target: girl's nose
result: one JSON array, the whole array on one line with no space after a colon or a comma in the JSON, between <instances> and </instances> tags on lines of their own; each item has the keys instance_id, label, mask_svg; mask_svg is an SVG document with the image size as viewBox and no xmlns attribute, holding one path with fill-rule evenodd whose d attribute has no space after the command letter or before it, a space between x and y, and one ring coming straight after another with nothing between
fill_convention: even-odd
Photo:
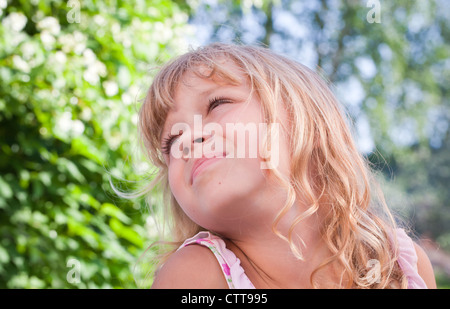
<instances>
[{"instance_id":1,"label":"girl's nose","mask_svg":"<svg viewBox=\"0 0 450 309\"><path fill-rule=\"evenodd\" d=\"M188 159L192 157L198 158L202 157L203 153L202 144L206 142L214 136L214 133L210 134L203 134L203 132L199 132L198 134L194 133L194 135L192 139L192 143L190 145L186 145L183 149L183 158Z\"/></svg>"},{"instance_id":2,"label":"girl's nose","mask_svg":"<svg viewBox=\"0 0 450 309\"><path fill-rule=\"evenodd\" d=\"M195 141L192 142L197 143L202 143L206 140L205 139L204 137L199 137L193 140Z\"/></svg>"}]
</instances>

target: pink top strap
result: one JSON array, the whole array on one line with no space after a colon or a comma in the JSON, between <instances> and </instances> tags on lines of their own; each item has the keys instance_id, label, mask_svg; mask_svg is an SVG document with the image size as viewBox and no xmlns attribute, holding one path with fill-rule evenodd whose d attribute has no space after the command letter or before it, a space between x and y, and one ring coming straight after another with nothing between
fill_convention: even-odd
<instances>
[{"instance_id":1,"label":"pink top strap","mask_svg":"<svg viewBox=\"0 0 450 309\"><path fill-rule=\"evenodd\" d=\"M398 261L400 267L404 273L408 280L408 289L428 289L424 281L418 273L417 263L418 259L413 241L405 232L404 230L399 228L400 229L396 229L396 234L399 252Z\"/></svg>"},{"instance_id":2,"label":"pink top strap","mask_svg":"<svg viewBox=\"0 0 450 309\"><path fill-rule=\"evenodd\" d=\"M186 246L193 244L198 244L209 248L213 253L221 266L222 271L230 289L256 289L246 275L240 264L240 261L233 252L226 248L225 242L220 237L210 234L209 232L203 231L188 239L182 244L178 250Z\"/></svg>"}]
</instances>

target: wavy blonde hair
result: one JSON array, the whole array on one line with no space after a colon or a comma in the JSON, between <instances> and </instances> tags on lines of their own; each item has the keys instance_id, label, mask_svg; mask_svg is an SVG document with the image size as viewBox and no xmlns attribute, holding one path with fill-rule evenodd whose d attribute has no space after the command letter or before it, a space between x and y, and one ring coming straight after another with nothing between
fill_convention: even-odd
<instances>
[{"instance_id":1,"label":"wavy blonde hair","mask_svg":"<svg viewBox=\"0 0 450 309\"><path fill-rule=\"evenodd\" d=\"M156 185L162 190L168 216L172 219L170 234L176 249L183 241L203 229L186 215L170 191L168 180L168 170L161 151L161 133L168 113L174 103L174 91L186 72L191 71L205 78L219 77L231 83L237 83L239 79L217 61L224 59L234 61L248 79L253 92L259 98L266 123L276 122L279 108L285 108L289 116L288 134L291 164L289 178L284 177L275 169L270 170L286 188L289 197L273 222L273 232L289 243L294 254L302 260L302 254L299 242L293 239L294 227L306 218L316 213L319 208L327 209L321 234L333 255L313 272L310 279L312 285L318 287L313 277L327 265L338 262L342 267L341 288L406 288L407 281L397 262L398 253L395 232L395 221L387 206L369 161L359 153L352 137L347 118L329 87L323 78L305 66L262 47L215 43L191 51L174 59L162 67L154 79L139 113L139 132L145 154L158 171L155 178L140 193L146 196ZM309 203L309 209L292 222L288 235L283 235L277 231L277 223L294 205L300 195ZM370 280L370 262L376 260L379 267L378 280ZM211 69L209 75L201 75L199 68L205 66Z\"/></svg>"}]
</instances>

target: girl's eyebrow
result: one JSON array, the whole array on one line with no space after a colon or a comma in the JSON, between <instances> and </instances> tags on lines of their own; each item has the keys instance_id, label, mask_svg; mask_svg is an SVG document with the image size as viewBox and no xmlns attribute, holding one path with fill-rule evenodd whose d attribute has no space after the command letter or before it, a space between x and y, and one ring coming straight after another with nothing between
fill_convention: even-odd
<instances>
[{"instance_id":1,"label":"girl's eyebrow","mask_svg":"<svg viewBox=\"0 0 450 309\"><path fill-rule=\"evenodd\" d=\"M220 85L219 84L215 84L215 85L210 87L210 88L205 90L201 92L200 92L198 96L201 97L208 97L215 91L219 88L224 87ZM225 87L228 86L230 85L226 85Z\"/></svg>"}]
</instances>

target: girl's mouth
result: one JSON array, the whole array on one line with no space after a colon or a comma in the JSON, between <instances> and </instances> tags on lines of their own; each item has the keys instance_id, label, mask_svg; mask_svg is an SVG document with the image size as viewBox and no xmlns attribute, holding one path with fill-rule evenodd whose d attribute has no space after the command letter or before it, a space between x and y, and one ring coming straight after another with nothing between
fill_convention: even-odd
<instances>
[{"instance_id":1,"label":"girl's mouth","mask_svg":"<svg viewBox=\"0 0 450 309\"><path fill-rule=\"evenodd\" d=\"M204 157L195 160L192 168L191 175L191 184L192 184L196 176L200 173L210 165L222 159L226 158L226 153L224 152L225 153L220 153L212 155L202 156Z\"/></svg>"}]
</instances>

